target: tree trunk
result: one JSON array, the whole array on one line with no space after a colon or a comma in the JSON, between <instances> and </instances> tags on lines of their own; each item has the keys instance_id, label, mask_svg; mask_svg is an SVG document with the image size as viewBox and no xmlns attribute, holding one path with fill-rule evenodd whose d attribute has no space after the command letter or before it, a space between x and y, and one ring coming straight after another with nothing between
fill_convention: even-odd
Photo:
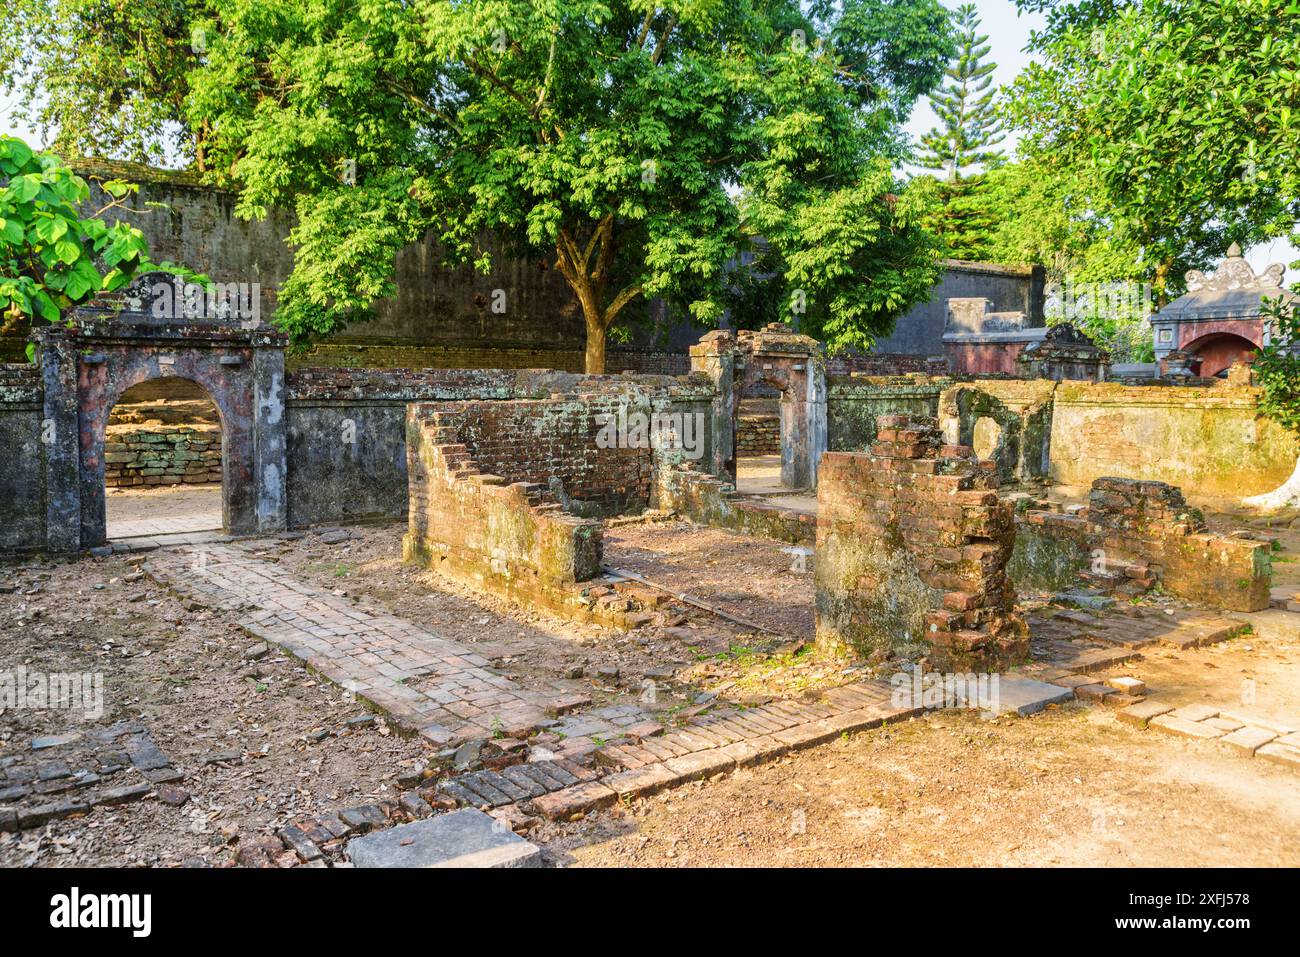
<instances>
[{"instance_id":1,"label":"tree trunk","mask_svg":"<svg viewBox=\"0 0 1300 957\"><path fill-rule=\"evenodd\" d=\"M1299 459L1292 474L1283 484L1273 491L1243 499L1243 504L1267 512L1275 511L1290 506L1300 505L1300 461Z\"/></svg>"},{"instance_id":2,"label":"tree trunk","mask_svg":"<svg viewBox=\"0 0 1300 957\"><path fill-rule=\"evenodd\" d=\"M1166 258L1158 264L1155 273L1154 282L1156 295L1155 300L1155 307L1159 309L1164 307L1168 302L1167 284L1170 271L1172 267L1172 258Z\"/></svg>"},{"instance_id":3,"label":"tree trunk","mask_svg":"<svg viewBox=\"0 0 1300 957\"><path fill-rule=\"evenodd\" d=\"M603 316L586 316L585 373L590 374L603 374L605 370L606 333Z\"/></svg>"}]
</instances>

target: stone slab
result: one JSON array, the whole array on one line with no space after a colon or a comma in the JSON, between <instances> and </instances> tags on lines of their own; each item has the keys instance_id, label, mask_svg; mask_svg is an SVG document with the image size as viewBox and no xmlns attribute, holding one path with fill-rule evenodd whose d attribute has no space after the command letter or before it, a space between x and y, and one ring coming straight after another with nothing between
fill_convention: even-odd
<instances>
[{"instance_id":1,"label":"stone slab","mask_svg":"<svg viewBox=\"0 0 1300 957\"><path fill-rule=\"evenodd\" d=\"M1118 712L1117 716L1120 721L1140 727L1146 727L1149 721L1156 717L1167 714L1173 711L1173 706L1156 700L1149 699L1126 708Z\"/></svg>"},{"instance_id":2,"label":"stone slab","mask_svg":"<svg viewBox=\"0 0 1300 957\"><path fill-rule=\"evenodd\" d=\"M360 868L505 868L538 867L543 865L540 848L517 835L487 814L471 807L377 832L350 841L346 848L354 866Z\"/></svg>"},{"instance_id":3,"label":"stone slab","mask_svg":"<svg viewBox=\"0 0 1300 957\"><path fill-rule=\"evenodd\" d=\"M1211 706L1202 704L1192 704L1178 708L1171 713L1174 718L1195 722L1204 721L1219 715L1219 710Z\"/></svg>"},{"instance_id":4,"label":"stone slab","mask_svg":"<svg viewBox=\"0 0 1300 957\"><path fill-rule=\"evenodd\" d=\"M1300 769L1300 748L1292 747L1275 743L1269 743L1262 746L1255 751L1255 756L1277 763L1289 766L1295 769Z\"/></svg>"},{"instance_id":5,"label":"stone slab","mask_svg":"<svg viewBox=\"0 0 1300 957\"><path fill-rule=\"evenodd\" d=\"M1244 726L1226 735L1221 739L1223 743L1248 754L1253 755L1262 746L1277 738L1277 734L1273 731L1256 727Z\"/></svg>"},{"instance_id":6,"label":"stone slab","mask_svg":"<svg viewBox=\"0 0 1300 957\"><path fill-rule=\"evenodd\" d=\"M1177 717L1175 712L1158 716L1150 720L1149 727L1158 729L1165 732L1182 736L1201 739L1211 739L1223 737L1223 731L1210 725Z\"/></svg>"},{"instance_id":7,"label":"stone slab","mask_svg":"<svg viewBox=\"0 0 1300 957\"><path fill-rule=\"evenodd\" d=\"M999 677L997 695L997 705L994 711L999 714L1014 712L1022 716L1026 716L1043 711L1048 705L1066 703L1073 700L1075 696L1073 689L1022 677L1004 674Z\"/></svg>"}]
</instances>

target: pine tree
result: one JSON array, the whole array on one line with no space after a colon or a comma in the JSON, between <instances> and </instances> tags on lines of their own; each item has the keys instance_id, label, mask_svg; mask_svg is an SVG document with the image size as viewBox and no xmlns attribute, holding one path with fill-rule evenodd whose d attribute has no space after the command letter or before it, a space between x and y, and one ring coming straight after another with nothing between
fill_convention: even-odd
<instances>
[{"instance_id":1,"label":"pine tree","mask_svg":"<svg viewBox=\"0 0 1300 957\"><path fill-rule=\"evenodd\" d=\"M979 20L974 4L959 6L954 16L958 32L958 51L947 71L947 83L929 98L940 123L921 138L922 156L919 163L926 168L946 171L948 181L956 181L962 177L962 171L976 165L986 166L1001 159L1001 152L992 148L1004 139L993 105L994 91L990 89L996 63L982 61L989 51L988 36L978 34Z\"/></svg>"}]
</instances>

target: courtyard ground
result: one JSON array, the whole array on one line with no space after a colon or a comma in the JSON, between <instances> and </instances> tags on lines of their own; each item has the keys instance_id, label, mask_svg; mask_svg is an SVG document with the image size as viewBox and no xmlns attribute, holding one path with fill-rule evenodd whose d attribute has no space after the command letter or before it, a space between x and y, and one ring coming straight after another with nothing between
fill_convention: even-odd
<instances>
[{"instance_id":1,"label":"courtyard ground","mask_svg":"<svg viewBox=\"0 0 1300 957\"><path fill-rule=\"evenodd\" d=\"M935 864L1300 864L1300 771L1241 754L1214 740L1190 740L1121 723L1113 709L1071 704L1025 718L944 711L858 733L760 765L532 828L529 834L561 865ZM36 562L0 567L0 641L7 663L34 671L103 672L107 711L88 726L66 712L11 709L0 714L0 760L21 758L35 738L138 720L178 774L135 803L104 806L0 837L0 865L229 864L250 844L297 819L401 795L401 779L428 764L438 746L404 735L278 649L262 647L236 624L242 613L180 597L143 573L139 554L70 563ZM819 655L811 646L811 577L785 545L673 521L613 525L606 533L605 564L637 573L678 596L654 624L624 633L519 609L400 560L401 525L325 530L242 543L244 553L274 581L304 583L359 613L394 616L472 650L496 674L530 693L585 695L587 711L638 704L648 678L657 682L664 721L723 702L781 700L867 676L860 664ZM1300 713L1300 615L1278 610L1248 616L1253 633L1205 648L1148 649L1143 658L1110 672L1138 676L1162 701L1239 708L1294 725Z\"/></svg>"}]
</instances>

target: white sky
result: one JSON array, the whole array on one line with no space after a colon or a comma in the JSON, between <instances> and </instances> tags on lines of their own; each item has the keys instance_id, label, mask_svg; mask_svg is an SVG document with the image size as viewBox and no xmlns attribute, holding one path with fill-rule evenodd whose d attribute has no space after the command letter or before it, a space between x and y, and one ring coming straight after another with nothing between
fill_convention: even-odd
<instances>
[{"instance_id":1,"label":"white sky","mask_svg":"<svg viewBox=\"0 0 1300 957\"><path fill-rule=\"evenodd\" d=\"M1031 59L1025 51L1031 31L1043 27L1044 19L1041 14L1020 14L1012 0L973 0L981 18L981 33L989 35L990 57L998 65L993 75L995 84L1001 86L1008 85ZM1272 262L1288 263L1300 258L1300 253L1284 238L1251 248L1245 255L1258 272ZM35 131L18 124L12 114L15 96L0 94L0 132L18 135L35 147L40 139ZM905 129L914 139L932 127L936 120L927 99L921 99ZM1015 138L1011 133L1002 145L1009 153L1014 150ZM955 9L961 0L946 0L946 5Z\"/></svg>"}]
</instances>

